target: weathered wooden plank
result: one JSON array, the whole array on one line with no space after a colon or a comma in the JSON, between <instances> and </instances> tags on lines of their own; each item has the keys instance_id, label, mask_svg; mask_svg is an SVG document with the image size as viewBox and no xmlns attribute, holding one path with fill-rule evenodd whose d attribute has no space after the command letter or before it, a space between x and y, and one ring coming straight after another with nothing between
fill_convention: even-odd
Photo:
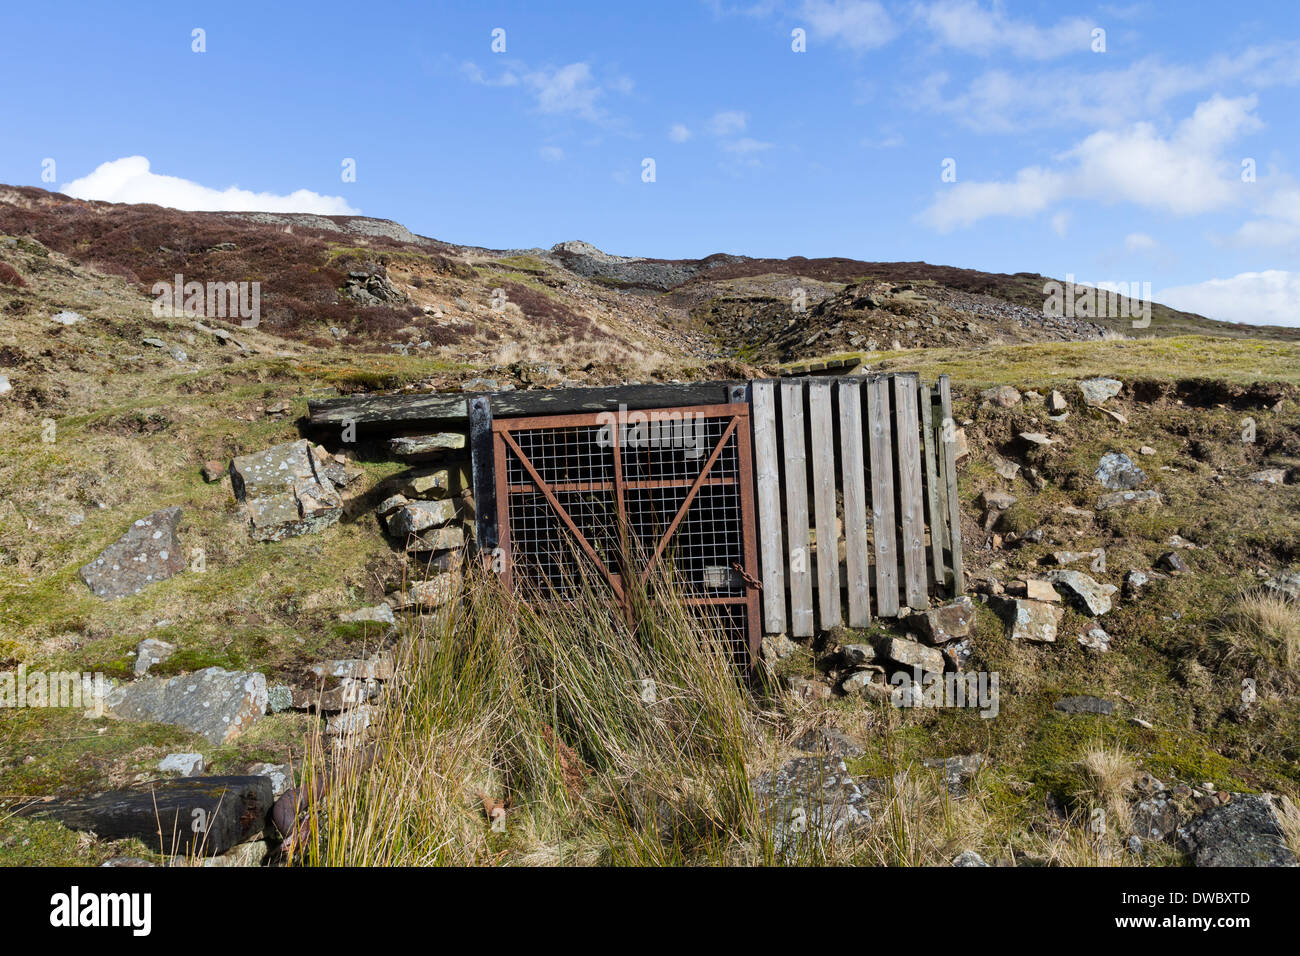
<instances>
[{"instance_id":1,"label":"weathered wooden plank","mask_svg":"<svg viewBox=\"0 0 1300 956\"><path fill-rule=\"evenodd\" d=\"M945 523L941 505L938 464L936 457L936 439L933 423L932 393L929 386L918 380L918 398L921 412L927 512L930 534L933 578L937 594L947 589L947 579L944 561L944 533Z\"/></svg>"},{"instance_id":2,"label":"weathered wooden plank","mask_svg":"<svg viewBox=\"0 0 1300 956\"><path fill-rule=\"evenodd\" d=\"M936 450L936 460L938 471L938 481L936 492L938 504L939 527L941 534L941 545L946 556L944 586L946 592L951 593L952 582L951 549L951 535L947 502L947 464L943 451L943 414L936 384L932 394L932 403L933 431Z\"/></svg>"},{"instance_id":3,"label":"weathered wooden plank","mask_svg":"<svg viewBox=\"0 0 1300 956\"><path fill-rule=\"evenodd\" d=\"M860 383L842 380L838 386L844 533L846 548L846 572L848 591L848 625L855 628L869 626L871 620L865 470Z\"/></svg>"},{"instance_id":4,"label":"weathered wooden plank","mask_svg":"<svg viewBox=\"0 0 1300 956\"><path fill-rule=\"evenodd\" d=\"M20 815L49 817L72 829L93 831L101 840L137 838L149 848L164 854L209 856L220 854L262 833L267 826L273 802L271 778L264 776L210 776L158 781L145 788L113 791L84 798L35 803L17 810Z\"/></svg>"},{"instance_id":5,"label":"weathered wooden plank","mask_svg":"<svg viewBox=\"0 0 1300 956\"><path fill-rule=\"evenodd\" d=\"M360 395L323 399L308 400L309 422L311 427L320 429L345 427L349 423L355 424L359 430L378 431L406 430L464 423L467 417L467 397L462 393L426 393L394 395Z\"/></svg>"},{"instance_id":6,"label":"weathered wooden plank","mask_svg":"<svg viewBox=\"0 0 1300 956\"><path fill-rule=\"evenodd\" d=\"M471 452L472 482L475 504L476 541L481 553L490 556L499 545L498 512L496 497L494 440L492 429L492 413L487 396L476 396L469 402L470 428L469 443Z\"/></svg>"},{"instance_id":7,"label":"weathered wooden plank","mask_svg":"<svg viewBox=\"0 0 1300 956\"><path fill-rule=\"evenodd\" d=\"M787 626L784 577L786 564L783 545L780 486L780 471L776 411L775 383L768 381L753 382L752 397L752 425L754 444L757 508L763 594L764 626L767 633L785 633Z\"/></svg>"},{"instance_id":8,"label":"weathered wooden plank","mask_svg":"<svg viewBox=\"0 0 1300 956\"><path fill-rule=\"evenodd\" d=\"M897 616L900 611L894 499L893 462L890 420L889 379L884 376L870 378L867 384L869 449L871 466L873 533L876 569L877 613L881 616Z\"/></svg>"},{"instance_id":9,"label":"weathered wooden plank","mask_svg":"<svg viewBox=\"0 0 1300 956\"><path fill-rule=\"evenodd\" d=\"M939 377L939 389L942 413L941 443L946 469L945 480L950 532L951 562L953 573L953 594L958 595L964 593L964 574L955 450L956 440L956 424L952 416L950 379L946 374Z\"/></svg>"},{"instance_id":10,"label":"weathered wooden plank","mask_svg":"<svg viewBox=\"0 0 1300 956\"><path fill-rule=\"evenodd\" d=\"M811 547L808 508L806 445L804 421L803 381L781 382L782 449L785 471L787 554L791 605L790 610L791 635L810 638L814 632L810 554Z\"/></svg>"},{"instance_id":11,"label":"weathered wooden plank","mask_svg":"<svg viewBox=\"0 0 1300 956\"><path fill-rule=\"evenodd\" d=\"M616 411L621 407L634 410L692 405L728 404L736 382L630 385L584 388L536 389L488 393L495 418ZM449 425L467 418L467 396L462 393L425 393L394 395L370 395L308 400L309 422L313 428L338 427L351 420L362 431L380 432Z\"/></svg>"},{"instance_id":12,"label":"weathered wooden plank","mask_svg":"<svg viewBox=\"0 0 1300 956\"><path fill-rule=\"evenodd\" d=\"M811 380L808 385L809 425L811 443L814 514L815 518L819 616L822 629L841 624L840 587L836 501L835 442L832 412L832 381Z\"/></svg>"},{"instance_id":13,"label":"weathered wooden plank","mask_svg":"<svg viewBox=\"0 0 1300 956\"><path fill-rule=\"evenodd\" d=\"M898 458L899 503L905 595L908 606L916 610L928 607L924 537L925 531L921 471L920 432L915 375L898 374L894 376L895 442Z\"/></svg>"}]
</instances>

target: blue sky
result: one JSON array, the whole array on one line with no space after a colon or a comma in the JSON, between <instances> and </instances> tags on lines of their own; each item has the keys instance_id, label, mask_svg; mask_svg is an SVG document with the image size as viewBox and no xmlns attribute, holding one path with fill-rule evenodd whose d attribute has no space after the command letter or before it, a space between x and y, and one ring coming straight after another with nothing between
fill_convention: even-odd
<instances>
[{"instance_id":1,"label":"blue sky","mask_svg":"<svg viewBox=\"0 0 1300 956\"><path fill-rule=\"evenodd\" d=\"M1080 5L949 0L823 0L626 3L47 3L0 8L0 49L9 76L25 78L9 99L0 160L0 182L56 188L79 196L200 208L266 208L361 213L400 221L422 235L494 247L546 246L577 237L627 256L697 257L716 252L926 261L996 271L1027 271L1093 282L1151 282L1157 300L1233 320L1300 323L1300 10L1294 0L1242 4L1195 2ZM504 30L505 52L491 49L497 28ZM355 181L342 180L347 159L355 160ZM804 31L806 50L795 52L795 30Z\"/></svg>"}]
</instances>

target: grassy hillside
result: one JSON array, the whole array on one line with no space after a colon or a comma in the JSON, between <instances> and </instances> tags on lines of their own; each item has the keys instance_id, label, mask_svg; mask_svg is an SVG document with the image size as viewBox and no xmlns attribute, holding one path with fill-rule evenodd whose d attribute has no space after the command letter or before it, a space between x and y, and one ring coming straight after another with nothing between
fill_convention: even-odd
<instances>
[{"instance_id":1,"label":"grassy hillside","mask_svg":"<svg viewBox=\"0 0 1300 956\"><path fill-rule=\"evenodd\" d=\"M0 797L80 793L152 779L164 753L202 751L210 772L241 772L257 761L292 762L300 775L340 768L345 780L321 809L332 823L299 857L315 863L781 863L749 781L784 764L807 729L841 729L863 748L847 761L879 825L848 845L819 848L792 862L944 863L966 848L1007 864L1184 864L1174 845L1154 840L1137 856L1124 841L1140 772L1184 788L1180 811L1189 814L1216 789L1300 795L1300 625L1295 607L1260 604L1260 581L1300 566L1300 343L1235 336L1180 335L1094 342L1053 341L854 353L871 369L950 374L970 451L959 472L968 571L976 593L1040 574L1052 551L1107 552L1099 582L1121 585L1130 568L1152 572L1181 539L1188 571L1156 578L1101 619L1112 646L1098 655L1076 640L1094 621L1067 609L1054 645L1013 642L992 610L980 605L971 666L1002 675L999 717L954 710L909 710L838 694L810 699L795 689L835 668L839 646L902 633L892 622L802 642L753 685L723 677L677 619L635 635L583 616L530 612L478 582L447 616L410 622L392 637L405 659L404 680L384 704L385 742L362 763L339 762L314 712L270 714L230 743L215 747L177 728L43 709L0 711ZM354 657L375 646L380 628L339 622L339 614L378 602L407 566L373 516L384 481L404 467L365 443L346 452L363 477L348 489L345 519L318 534L260 545L249 540L227 480L205 483L200 466L301 436L306 397L382 387L452 388L483 374L524 387L522 350L511 364L486 344L484 329L530 330L528 317L473 309L475 345L403 350L313 338L300 326L223 324L249 348L228 346L184 318L155 318L142 280L90 264L91 251L114 247L111 210L90 210L105 231L69 232L69 254L18 234L0 246L18 281L0 279L0 370L13 389L0 397L0 669L90 670L127 680L137 642L152 635L178 645L161 675L220 665L293 681L318 660ZM365 249L389 249L388 275L417 302L451 301L416 284L434 255L462 264L437 280L485 292L510 282L582 314L630 344L660 338L649 376L690 378L749 371L706 354L684 308L670 316L674 337L616 311L621 295L528 252L495 259L383 237ZM203 551L203 565L109 605L92 596L76 573L138 517L170 504L183 507L182 546ZM110 844L0 812L0 863L97 862L121 853L158 858L157 847ZM1130 454L1164 496L1161 506L1097 512L1096 463L1113 450ZM584 382L629 379L602 338L567 340L564 361ZM1084 408L1076 381L1097 374L1121 378L1125 390L1107 405L1120 419ZM986 759L958 797L928 761L972 754ZM1060 713L1056 701L1083 693L1113 702L1112 715ZM996 489L1019 500L986 531L980 495ZM1027 393L1013 408L989 404L980 392L1005 383ZM1056 387L1072 406L1068 419L1050 420L1041 399ZM320 268L357 253L319 238ZM1103 842L1085 829L1096 807L1113 810ZM635 689L646 676L656 680L664 718ZM222 252L192 250L167 265L189 269ZM506 806L506 832L493 831L483 800ZM1035 450L1017 437L1047 431L1056 443ZM1244 678L1257 682L1258 702L1241 709ZM1280 485L1249 480L1266 467L1287 475ZM62 327L50 316L74 308L85 321ZM1255 442L1240 440L1245 416L1256 420ZM130 246L175 241L139 233ZM1006 479L1002 458L1023 466Z\"/></svg>"}]
</instances>

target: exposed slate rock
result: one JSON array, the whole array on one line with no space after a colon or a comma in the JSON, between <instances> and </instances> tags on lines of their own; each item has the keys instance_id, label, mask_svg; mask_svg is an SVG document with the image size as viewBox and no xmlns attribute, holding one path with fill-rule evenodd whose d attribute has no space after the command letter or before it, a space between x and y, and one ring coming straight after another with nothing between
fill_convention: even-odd
<instances>
[{"instance_id":1,"label":"exposed slate rock","mask_svg":"<svg viewBox=\"0 0 1300 956\"><path fill-rule=\"evenodd\" d=\"M149 585L170 578L186 567L176 529L183 511L178 507L168 507L136 520L128 530L94 560L80 569L79 575L96 595L109 601L138 593Z\"/></svg>"}]
</instances>

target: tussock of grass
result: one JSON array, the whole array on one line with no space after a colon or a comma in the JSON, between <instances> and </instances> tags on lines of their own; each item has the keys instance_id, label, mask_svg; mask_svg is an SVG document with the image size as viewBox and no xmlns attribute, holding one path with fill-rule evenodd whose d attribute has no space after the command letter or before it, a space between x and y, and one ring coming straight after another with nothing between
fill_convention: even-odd
<instances>
[{"instance_id":1,"label":"tussock of grass","mask_svg":"<svg viewBox=\"0 0 1300 956\"><path fill-rule=\"evenodd\" d=\"M1276 682L1281 690L1293 688L1300 674L1300 605L1284 596L1257 589L1242 591L1214 625L1204 631L1189 631L1185 635L1180 648L1218 674L1253 677L1261 684Z\"/></svg>"},{"instance_id":2,"label":"tussock of grass","mask_svg":"<svg viewBox=\"0 0 1300 956\"><path fill-rule=\"evenodd\" d=\"M422 621L406 637L400 671L405 677L383 707L382 733L368 750L340 760L302 857L311 864L339 865L483 864L508 851L537 861L670 863L707 847L719 852L740 840L749 813L746 755L753 741L753 715L731 653L678 601L657 602L631 630L594 588L586 588L575 606L565 608L519 601L502 591L493 577L472 580L464 601ZM318 738L308 776L323 777L329 745ZM505 803L505 833L492 831L484 804Z\"/></svg>"}]
</instances>

